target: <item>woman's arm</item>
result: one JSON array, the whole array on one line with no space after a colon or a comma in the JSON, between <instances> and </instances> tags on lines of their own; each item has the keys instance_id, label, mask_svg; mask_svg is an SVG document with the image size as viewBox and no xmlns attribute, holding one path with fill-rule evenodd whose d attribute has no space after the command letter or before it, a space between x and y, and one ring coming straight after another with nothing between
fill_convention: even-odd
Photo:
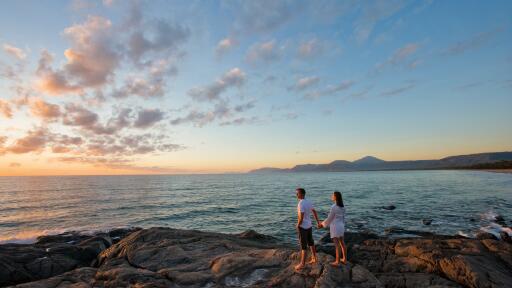
<instances>
[{"instance_id":1,"label":"woman's arm","mask_svg":"<svg viewBox=\"0 0 512 288\"><path fill-rule=\"evenodd\" d=\"M331 209L329 213L328 218L322 222L322 226L325 227L330 225L330 223L334 220L336 213L334 211L334 207L331 207Z\"/></svg>"}]
</instances>

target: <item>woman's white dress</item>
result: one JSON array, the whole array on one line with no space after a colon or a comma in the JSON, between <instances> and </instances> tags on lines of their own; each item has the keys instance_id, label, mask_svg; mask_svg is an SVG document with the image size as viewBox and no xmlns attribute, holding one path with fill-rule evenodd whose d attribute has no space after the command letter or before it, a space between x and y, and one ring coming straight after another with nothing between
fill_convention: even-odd
<instances>
[{"instance_id":1,"label":"woman's white dress","mask_svg":"<svg viewBox=\"0 0 512 288\"><path fill-rule=\"evenodd\" d=\"M345 228L345 208L343 207L339 207L338 205L334 204L331 208L327 219L322 222L322 225L325 227L329 226L330 228L330 234L331 238L338 237L342 237L344 236Z\"/></svg>"}]
</instances>

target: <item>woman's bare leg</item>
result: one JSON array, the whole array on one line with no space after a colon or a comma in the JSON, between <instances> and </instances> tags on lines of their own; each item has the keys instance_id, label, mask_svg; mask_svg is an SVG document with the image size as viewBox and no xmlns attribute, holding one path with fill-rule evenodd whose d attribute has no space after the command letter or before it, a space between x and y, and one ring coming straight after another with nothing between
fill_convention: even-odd
<instances>
[{"instance_id":1,"label":"woman's bare leg","mask_svg":"<svg viewBox=\"0 0 512 288\"><path fill-rule=\"evenodd\" d=\"M339 266L340 256L340 250L339 239L336 237L332 238L332 240L335 247L336 254L335 255L335 261L331 263L331 266Z\"/></svg>"},{"instance_id":2,"label":"woman's bare leg","mask_svg":"<svg viewBox=\"0 0 512 288\"><path fill-rule=\"evenodd\" d=\"M340 263L345 264L346 264L347 260L347 253L346 246L344 242L344 238L343 236L339 238L338 239L339 243L343 256Z\"/></svg>"}]
</instances>

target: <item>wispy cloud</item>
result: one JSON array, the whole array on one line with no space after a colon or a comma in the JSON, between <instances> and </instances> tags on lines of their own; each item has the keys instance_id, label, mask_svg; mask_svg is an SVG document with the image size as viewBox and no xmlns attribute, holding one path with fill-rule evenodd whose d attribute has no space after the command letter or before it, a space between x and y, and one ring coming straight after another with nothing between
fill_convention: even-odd
<instances>
[{"instance_id":1,"label":"wispy cloud","mask_svg":"<svg viewBox=\"0 0 512 288\"><path fill-rule=\"evenodd\" d=\"M295 84L287 88L290 91L303 91L318 84L320 82L320 78L316 76L310 76L308 77L304 77L297 80Z\"/></svg>"},{"instance_id":2,"label":"wispy cloud","mask_svg":"<svg viewBox=\"0 0 512 288\"><path fill-rule=\"evenodd\" d=\"M27 56L24 50L13 45L6 43L4 43L3 46L3 50L8 54L11 56L12 56L19 60L24 60Z\"/></svg>"},{"instance_id":3,"label":"wispy cloud","mask_svg":"<svg viewBox=\"0 0 512 288\"><path fill-rule=\"evenodd\" d=\"M298 48L297 50L297 54L300 58L305 59L309 59L317 57L321 55L324 51L324 44L319 41L319 40L315 38L307 41L304 41L300 43Z\"/></svg>"},{"instance_id":4,"label":"wispy cloud","mask_svg":"<svg viewBox=\"0 0 512 288\"><path fill-rule=\"evenodd\" d=\"M317 99L323 96L333 95L334 94L350 89L355 83L355 81L351 80L345 80L336 85L330 85L321 90L310 92L305 95L305 98L308 99L312 100Z\"/></svg>"},{"instance_id":5,"label":"wispy cloud","mask_svg":"<svg viewBox=\"0 0 512 288\"><path fill-rule=\"evenodd\" d=\"M193 88L188 91L188 95L195 100L200 101L211 101L220 99L221 94L229 88L232 87L241 87L245 83L246 79L246 74L239 68L235 67L228 71L213 83L202 87Z\"/></svg>"},{"instance_id":6,"label":"wispy cloud","mask_svg":"<svg viewBox=\"0 0 512 288\"><path fill-rule=\"evenodd\" d=\"M391 1L368 1L360 2L362 6L360 14L354 25L354 29L353 33L355 38L358 43L364 43L371 35L377 23L390 17L395 14L406 6L406 1L398 0Z\"/></svg>"},{"instance_id":7,"label":"wispy cloud","mask_svg":"<svg viewBox=\"0 0 512 288\"><path fill-rule=\"evenodd\" d=\"M277 44L275 40L271 40L271 41L260 43L255 44L249 48L246 56L246 60L250 63L254 64L260 62L270 62L278 60L281 56L281 53Z\"/></svg>"},{"instance_id":8,"label":"wispy cloud","mask_svg":"<svg viewBox=\"0 0 512 288\"><path fill-rule=\"evenodd\" d=\"M266 0L261 1L234 1L228 2L227 7L236 15L235 26L236 31L248 33L267 33L275 30L282 26L291 19L302 6L292 1L284 0L285 1Z\"/></svg>"},{"instance_id":9,"label":"wispy cloud","mask_svg":"<svg viewBox=\"0 0 512 288\"><path fill-rule=\"evenodd\" d=\"M416 87L416 83L414 82L409 82L399 87L385 91L380 94L382 96L394 96L405 93L406 92Z\"/></svg>"},{"instance_id":10,"label":"wispy cloud","mask_svg":"<svg viewBox=\"0 0 512 288\"><path fill-rule=\"evenodd\" d=\"M453 44L447 48L443 54L454 55L462 54L470 50L476 49L484 45L489 42L498 34L504 29L501 28L483 32L473 35L466 39Z\"/></svg>"},{"instance_id":11,"label":"wispy cloud","mask_svg":"<svg viewBox=\"0 0 512 288\"><path fill-rule=\"evenodd\" d=\"M235 39L231 37L227 37L219 41L216 47L215 51L218 58L222 57L224 54L231 50L234 46L238 45L238 43Z\"/></svg>"},{"instance_id":12,"label":"wispy cloud","mask_svg":"<svg viewBox=\"0 0 512 288\"><path fill-rule=\"evenodd\" d=\"M420 63L419 60L415 59L411 61L410 59L412 55L414 55L421 46L417 43L408 43L402 47L398 48L386 61L379 63L374 67L373 73L377 73L382 71L388 67L394 66L405 65L407 66L406 63L409 63L408 67L413 68L417 66Z\"/></svg>"}]
</instances>

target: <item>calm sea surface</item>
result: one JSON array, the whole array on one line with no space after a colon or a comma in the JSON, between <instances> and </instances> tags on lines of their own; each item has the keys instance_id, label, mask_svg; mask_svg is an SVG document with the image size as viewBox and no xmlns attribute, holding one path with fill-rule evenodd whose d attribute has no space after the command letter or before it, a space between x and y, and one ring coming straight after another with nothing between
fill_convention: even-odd
<instances>
[{"instance_id":1,"label":"calm sea surface","mask_svg":"<svg viewBox=\"0 0 512 288\"><path fill-rule=\"evenodd\" d=\"M510 225L512 218L512 174L505 174L471 171L396 171L386 172L271 174L156 176L77 176L55 177L0 177L0 242L27 241L38 235L58 233L68 231L89 231L106 230L116 227L138 226L143 227L158 226L235 233L250 229L289 241L295 240L296 203L294 188L303 186L323 219L331 206L330 195L334 189L342 192L347 212L347 229L354 231L368 229L382 234L387 227L396 227L449 234L459 233L472 235L480 229L489 225L489 217L495 214L502 214ZM390 212L379 207L394 204L396 209ZM433 219L432 225L426 226L421 223L424 218Z\"/></svg>"}]
</instances>

